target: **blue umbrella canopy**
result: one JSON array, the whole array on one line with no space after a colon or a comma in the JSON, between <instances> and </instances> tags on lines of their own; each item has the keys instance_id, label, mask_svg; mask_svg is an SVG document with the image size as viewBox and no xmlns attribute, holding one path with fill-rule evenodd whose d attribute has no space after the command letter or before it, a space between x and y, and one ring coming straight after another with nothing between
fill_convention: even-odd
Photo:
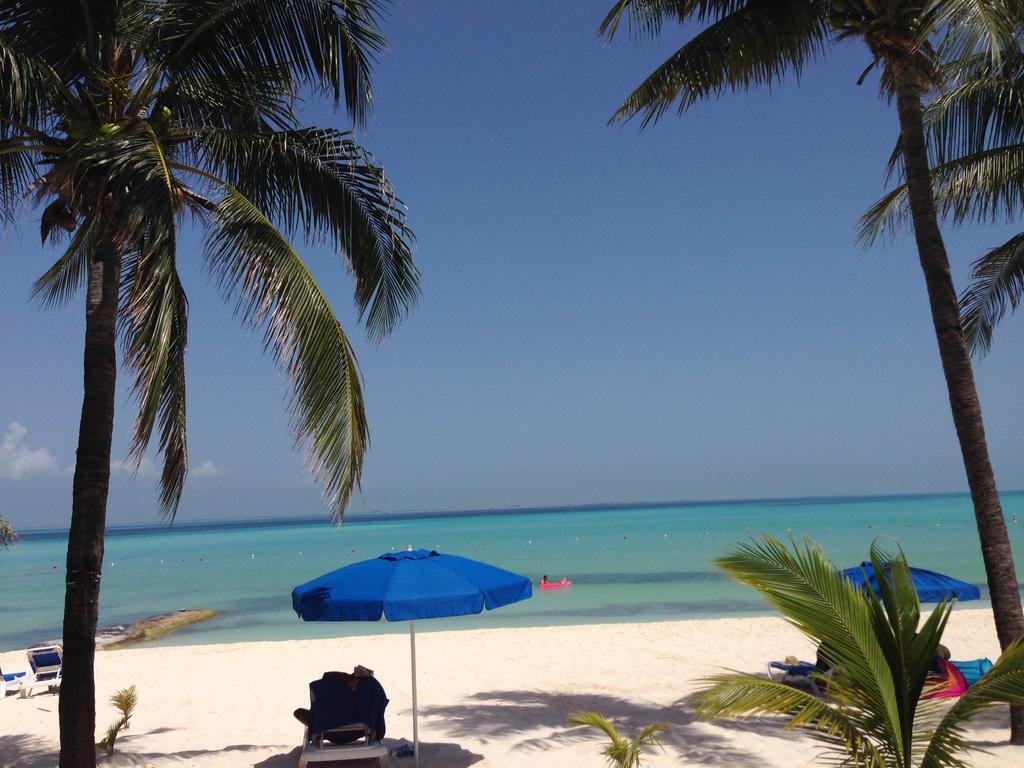
<instances>
[{"instance_id":1,"label":"blue umbrella canopy","mask_svg":"<svg viewBox=\"0 0 1024 768\"><path fill-rule=\"evenodd\" d=\"M474 614L527 599L533 594L530 579L506 570L467 558L420 549L384 554L377 558L352 564L323 575L292 590L292 607L305 621L377 621L383 616L390 621L413 620Z\"/></svg>"},{"instance_id":2,"label":"blue umbrella canopy","mask_svg":"<svg viewBox=\"0 0 1024 768\"><path fill-rule=\"evenodd\" d=\"M913 583L922 602L937 602L955 598L961 601L979 599L981 595L980 590L977 586L946 575L923 569L911 567L909 569ZM877 575L871 562L863 562L860 566L845 569L842 573L854 586L864 589L869 587L875 594L879 594Z\"/></svg>"}]
</instances>

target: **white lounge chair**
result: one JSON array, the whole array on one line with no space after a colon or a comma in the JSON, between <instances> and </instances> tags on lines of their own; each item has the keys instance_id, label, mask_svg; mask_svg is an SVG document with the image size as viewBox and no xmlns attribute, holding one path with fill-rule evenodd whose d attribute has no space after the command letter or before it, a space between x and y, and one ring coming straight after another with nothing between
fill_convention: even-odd
<instances>
[{"instance_id":1,"label":"white lounge chair","mask_svg":"<svg viewBox=\"0 0 1024 768\"><path fill-rule=\"evenodd\" d=\"M315 734L311 736L307 727L305 731L303 746L299 761L299 768L306 768L310 763L324 761L330 762L359 759L377 759L381 768L389 768L389 752L382 742L374 740L368 726L362 723L356 723L332 729L329 733L337 734L344 732L359 733L358 740L342 744L332 743L324 740L324 734Z\"/></svg>"},{"instance_id":2,"label":"white lounge chair","mask_svg":"<svg viewBox=\"0 0 1024 768\"><path fill-rule=\"evenodd\" d=\"M7 673L0 672L0 699L4 698L9 693L13 693L19 691L26 674L25 672Z\"/></svg>"},{"instance_id":3,"label":"white lounge chair","mask_svg":"<svg viewBox=\"0 0 1024 768\"><path fill-rule=\"evenodd\" d=\"M59 689L61 683L62 665L62 649L59 645L28 649L27 655L31 671L22 680L19 693L22 698L28 698L34 689L45 688L51 691Z\"/></svg>"}]
</instances>

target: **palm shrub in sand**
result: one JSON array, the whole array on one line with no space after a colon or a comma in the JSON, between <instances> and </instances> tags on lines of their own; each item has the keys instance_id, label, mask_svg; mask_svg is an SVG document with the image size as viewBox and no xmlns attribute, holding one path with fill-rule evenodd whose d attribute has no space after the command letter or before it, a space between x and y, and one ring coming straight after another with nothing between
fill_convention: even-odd
<instances>
[{"instance_id":1,"label":"palm shrub in sand","mask_svg":"<svg viewBox=\"0 0 1024 768\"><path fill-rule=\"evenodd\" d=\"M642 729L634 739L629 740L622 736L608 719L599 713L590 711L579 711L570 714L568 722L574 726L588 726L598 729L608 737L609 741L602 749L610 768L640 768L642 755L651 744L661 746L658 734L668 729L669 723L665 722L649 725Z\"/></svg>"},{"instance_id":2,"label":"palm shrub in sand","mask_svg":"<svg viewBox=\"0 0 1024 768\"><path fill-rule=\"evenodd\" d=\"M710 686L695 695L698 715L706 719L779 715L787 719L785 727L805 729L826 746L824 759L865 768L933 768L966 767L965 757L970 748L963 729L968 719L997 704L1024 704L1024 642L1012 642L991 670L950 706L947 700L920 700L927 687L927 676L954 603L941 602L921 624L921 607L902 551L890 557L875 544L870 555L877 574L890 573L889 578L879 578L880 595L861 591L844 578L819 546L808 540L789 545L767 536L741 545L716 562L730 577L757 590L765 599L816 644L824 643L832 668L843 671L827 681L828 701L798 689L751 674L723 674L709 678Z\"/></svg>"},{"instance_id":3,"label":"palm shrub in sand","mask_svg":"<svg viewBox=\"0 0 1024 768\"><path fill-rule=\"evenodd\" d=\"M130 719L137 704L138 698L135 686L131 685L127 688L119 690L111 696L110 702L119 712L121 717L109 726L105 738L97 744L97 748L105 751L108 756L113 755L115 742L121 730L125 730L129 728Z\"/></svg>"}]
</instances>

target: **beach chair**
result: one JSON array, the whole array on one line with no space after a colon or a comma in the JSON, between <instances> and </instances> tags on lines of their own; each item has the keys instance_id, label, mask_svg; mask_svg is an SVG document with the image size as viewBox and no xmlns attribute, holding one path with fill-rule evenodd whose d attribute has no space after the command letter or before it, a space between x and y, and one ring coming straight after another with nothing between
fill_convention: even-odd
<instances>
[{"instance_id":1,"label":"beach chair","mask_svg":"<svg viewBox=\"0 0 1024 768\"><path fill-rule=\"evenodd\" d=\"M380 683L371 676L358 677L330 672L310 684L310 709L309 722L305 729L298 768L305 768L313 762L376 759L382 768L389 766L389 752L382 742L385 731L384 713L388 700Z\"/></svg>"},{"instance_id":2,"label":"beach chair","mask_svg":"<svg viewBox=\"0 0 1024 768\"><path fill-rule=\"evenodd\" d=\"M28 649L27 654L31 671L22 681L20 689L20 696L27 699L35 688L46 688L51 692L59 689L61 681L62 661L62 649L59 645Z\"/></svg>"},{"instance_id":3,"label":"beach chair","mask_svg":"<svg viewBox=\"0 0 1024 768\"><path fill-rule=\"evenodd\" d=\"M822 695L812 674L818 670L815 664L790 658L785 661L771 661L767 666L769 680L799 687L808 687L815 696Z\"/></svg>"},{"instance_id":4,"label":"beach chair","mask_svg":"<svg viewBox=\"0 0 1024 768\"><path fill-rule=\"evenodd\" d=\"M950 661L949 663L956 667L962 674L968 687L973 685L993 667L992 661L988 657L967 661Z\"/></svg>"},{"instance_id":5,"label":"beach chair","mask_svg":"<svg viewBox=\"0 0 1024 768\"><path fill-rule=\"evenodd\" d=\"M21 687L23 679L27 673L24 672L4 673L0 669L0 699L5 698L7 694L17 692Z\"/></svg>"}]
</instances>

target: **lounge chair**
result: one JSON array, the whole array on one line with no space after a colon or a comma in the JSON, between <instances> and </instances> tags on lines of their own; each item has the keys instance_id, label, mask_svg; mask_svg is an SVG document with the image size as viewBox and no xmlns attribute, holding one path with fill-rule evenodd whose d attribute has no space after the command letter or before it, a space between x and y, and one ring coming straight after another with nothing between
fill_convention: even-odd
<instances>
[{"instance_id":1,"label":"lounge chair","mask_svg":"<svg viewBox=\"0 0 1024 768\"><path fill-rule=\"evenodd\" d=\"M29 649L27 655L31 671L23 678L20 689L20 696L27 699L35 688L47 688L50 692L59 689L61 683L62 665L62 648L58 646L44 647Z\"/></svg>"},{"instance_id":2,"label":"lounge chair","mask_svg":"<svg viewBox=\"0 0 1024 768\"><path fill-rule=\"evenodd\" d=\"M321 679L310 683L310 710L299 761L299 768L306 768L310 762L377 758L381 768L388 768L389 754L382 741L385 732L384 713L388 700L380 683L371 676L357 676L328 672Z\"/></svg>"},{"instance_id":3,"label":"lounge chair","mask_svg":"<svg viewBox=\"0 0 1024 768\"><path fill-rule=\"evenodd\" d=\"M15 693L20 689L26 672L4 673L0 669L0 699L4 698L9 693Z\"/></svg>"},{"instance_id":4,"label":"lounge chair","mask_svg":"<svg viewBox=\"0 0 1024 768\"><path fill-rule=\"evenodd\" d=\"M973 685L993 667L992 661L988 657L967 661L950 661L962 674L968 686Z\"/></svg>"},{"instance_id":5,"label":"lounge chair","mask_svg":"<svg viewBox=\"0 0 1024 768\"><path fill-rule=\"evenodd\" d=\"M817 670L816 664L790 658L785 661L772 661L767 666L769 680L799 687L807 687L817 696L822 695L813 675Z\"/></svg>"}]
</instances>

